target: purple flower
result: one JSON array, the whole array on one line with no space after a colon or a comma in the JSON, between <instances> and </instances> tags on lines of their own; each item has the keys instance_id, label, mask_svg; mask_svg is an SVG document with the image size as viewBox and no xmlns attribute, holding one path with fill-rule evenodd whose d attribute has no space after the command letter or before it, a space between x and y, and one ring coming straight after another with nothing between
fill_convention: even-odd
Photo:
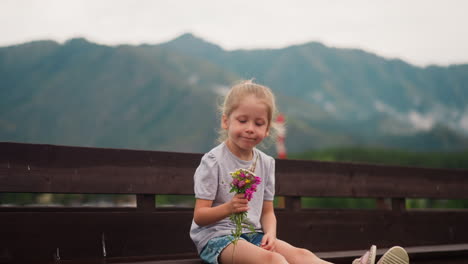
<instances>
[{"instance_id":1,"label":"purple flower","mask_svg":"<svg viewBox=\"0 0 468 264\"><path fill-rule=\"evenodd\" d=\"M243 181L239 181L237 185L238 188L240 188L244 187L246 183L244 182L246 181L241 180Z\"/></svg>"},{"instance_id":2,"label":"purple flower","mask_svg":"<svg viewBox=\"0 0 468 264\"><path fill-rule=\"evenodd\" d=\"M232 182L233 187L234 186L237 186L239 182L240 181L236 178L234 178Z\"/></svg>"},{"instance_id":3,"label":"purple flower","mask_svg":"<svg viewBox=\"0 0 468 264\"><path fill-rule=\"evenodd\" d=\"M247 198L248 202L249 201L251 200L253 195L253 192L250 188L246 190L245 193L244 197Z\"/></svg>"},{"instance_id":4,"label":"purple flower","mask_svg":"<svg viewBox=\"0 0 468 264\"><path fill-rule=\"evenodd\" d=\"M253 184L250 189L254 192L257 191L257 185L255 184Z\"/></svg>"}]
</instances>

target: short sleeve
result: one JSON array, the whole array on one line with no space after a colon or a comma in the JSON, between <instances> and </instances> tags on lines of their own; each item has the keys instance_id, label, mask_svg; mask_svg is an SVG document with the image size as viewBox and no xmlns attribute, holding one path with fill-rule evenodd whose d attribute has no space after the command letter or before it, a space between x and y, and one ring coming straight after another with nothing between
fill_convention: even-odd
<instances>
[{"instance_id":1,"label":"short sleeve","mask_svg":"<svg viewBox=\"0 0 468 264\"><path fill-rule=\"evenodd\" d=\"M275 188L275 159L271 157L269 157L268 164L268 172L265 178L266 178L264 196L264 200L266 200L270 201L274 200Z\"/></svg>"},{"instance_id":2,"label":"short sleeve","mask_svg":"<svg viewBox=\"0 0 468 264\"><path fill-rule=\"evenodd\" d=\"M219 168L216 159L212 153L206 153L202 158L200 164L196 170L194 176L194 186L195 198L200 199L210 200L214 200L216 196L218 184L218 172Z\"/></svg>"}]
</instances>

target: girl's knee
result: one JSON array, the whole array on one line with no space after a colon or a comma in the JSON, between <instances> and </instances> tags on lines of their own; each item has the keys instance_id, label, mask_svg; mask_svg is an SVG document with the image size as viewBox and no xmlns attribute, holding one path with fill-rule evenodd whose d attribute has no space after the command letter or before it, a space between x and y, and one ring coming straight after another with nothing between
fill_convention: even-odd
<instances>
[{"instance_id":1,"label":"girl's knee","mask_svg":"<svg viewBox=\"0 0 468 264\"><path fill-rule=\"evenodd\" d=\"M272 252L268 252L265 256L265 263L283 264L287 264L288 263L284 257L278 253Z\"/></svg>"},{"instance_id":2,"label":"girl's knee","mask_svg":"<svg viewBox=\"0 0 468 264\"><path fill-rule=\"evenodd\" d=\"M308 250L303 248L296 248L295 251L295 255L300 256L315 256L315 254L314 254Z\"/></svg>"},{"instance_id":3,"label":"girl's knee","mask_svg":"<svg viewBox=\"0 0 468 264\"><path fill-rule=\"evenodd\" d=\"M306 260L313 263L320 263L321 259L315 255L315 254L310 251L306 249L300 248L296 248L294 254L296 263L301 263L305 261Z\"/></svg>"}]
</instances>

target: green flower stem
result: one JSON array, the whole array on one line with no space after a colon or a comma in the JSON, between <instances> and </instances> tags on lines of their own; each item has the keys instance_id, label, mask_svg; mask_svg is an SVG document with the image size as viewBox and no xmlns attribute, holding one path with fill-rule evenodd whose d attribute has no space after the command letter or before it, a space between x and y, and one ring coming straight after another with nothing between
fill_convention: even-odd
<instances>
[{"instance_id":1,"label":"green flower stem","mask_svg":"<svg viewBox=\"0 0 468 264\"><path fill-rule=\"evenodd\" d=\"M243 212L241 213L237 213L233 214L230 216L231 220L235 225L235 229L232 231L233 239L233 243L236 244L243 232L242 231L246 220L247 212Z\"/></svg>"}]
</instances>

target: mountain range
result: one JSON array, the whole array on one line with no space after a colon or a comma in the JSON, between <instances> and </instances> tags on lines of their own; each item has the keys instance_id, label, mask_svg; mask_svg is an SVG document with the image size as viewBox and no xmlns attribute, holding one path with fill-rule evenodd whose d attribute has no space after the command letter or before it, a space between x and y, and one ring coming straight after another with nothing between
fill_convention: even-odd
<instances>
[{"instance_id":1,"label":"mountain range","mask_svg":"<svg viewBox=\"0 0 468 264\"><path fill-rule=\"evenodd\" d=\"M459 65L418 67L397 59L388 59L359 49L339 49L312 42L276 49L236 50L229 51L190 34L185 34L166 43L156 44L108 46L90 42L82 38L71 39L61 44L53 41L37 41L0 48L0 141L26 142L69 145L193 152L204 152L215 146L219 124L218 108L221 97L232 84L240 80L254 78L256 82L269 86L277 96L279 109L287 118L287 131L286 146L290 153L339 146L366 146L424 151L454 151L468 148L468 64ZM272 140L262 147L274 156L274 144Z\"/></svg>"}]
</instances>

